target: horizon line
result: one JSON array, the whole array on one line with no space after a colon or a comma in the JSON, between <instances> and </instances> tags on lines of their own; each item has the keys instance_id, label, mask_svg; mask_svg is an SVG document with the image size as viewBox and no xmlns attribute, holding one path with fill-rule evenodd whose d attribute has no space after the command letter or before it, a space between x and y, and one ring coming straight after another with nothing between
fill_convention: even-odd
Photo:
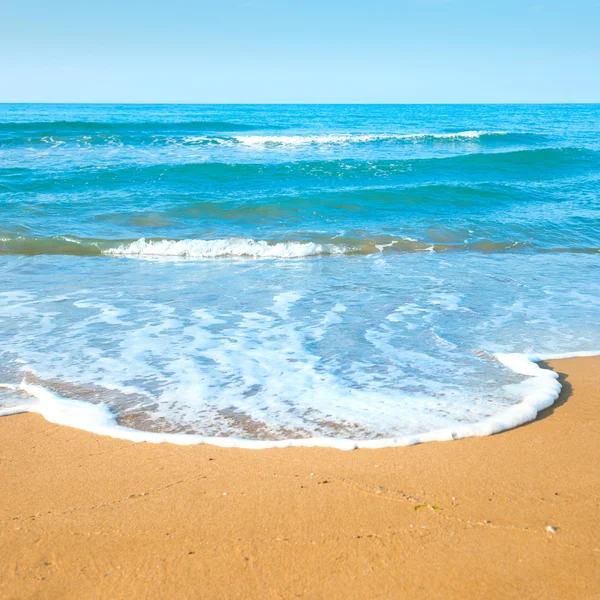
<instances>
[{"instance_id":1,"label":"horizon line","mask_svg":"<svg viewBox=\"0 0 600 600\"><path fill-rule=\"evenodd\" d=\"M560 102L554 101L532 102L134 102L118 101L104 102L82 101L54 101L50 102L38 101L0 101L0 105L84 105L107 106L123 105L140 106L221 106L225 105L234 106L533 106L537 105L554 106L564 106L599 105L600 101L586 102Z\"/></svg>"}]
</instances>

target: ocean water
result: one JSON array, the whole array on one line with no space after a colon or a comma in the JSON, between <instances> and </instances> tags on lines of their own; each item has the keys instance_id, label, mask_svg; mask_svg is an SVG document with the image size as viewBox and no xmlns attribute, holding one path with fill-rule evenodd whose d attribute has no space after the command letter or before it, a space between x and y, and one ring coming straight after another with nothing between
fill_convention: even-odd
<instances>
[{"instance_id":1,"label":"ocean water","mask_svg":"<svg viewBox=\"0 0 600 600\"><path fill-rule=\"evenodd\" d=\"M329 445L342 448L386 446L493 433L527 421L553 402L561 388L554 375L533 362L552 357L600 353L600 105L453 106L249 106L9 105L0 105L0 415L34 410L55 421L126 439L248 446Z\"/></svg>"}]
</instances>

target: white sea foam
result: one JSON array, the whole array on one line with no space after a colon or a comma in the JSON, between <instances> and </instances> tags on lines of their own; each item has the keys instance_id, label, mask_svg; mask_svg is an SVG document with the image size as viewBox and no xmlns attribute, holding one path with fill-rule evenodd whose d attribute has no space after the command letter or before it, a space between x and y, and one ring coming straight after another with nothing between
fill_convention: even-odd
<instances>
[{"instance_id":1,"label":"white sea foam","mask_svg":"<svg viewBox=\"0 0 600 600\"><path fill-rule=\"evenodd\" d=\"M40 389L14 386L25 374L27 385L45 386L72 402L101 401L108 412L102 415L111 436L177 441L165 432L190 432L177 443L208 442L253 447L301 444L343 447L378 447L493 433L525 422L551 403L560 389L555 376L531 361L576 354L590 355L599 345L597 332L588 325L598 320L600 289L592 276L593 258L575 257L589 268L570 269L574 256L511 257L499 259L467 255L455 261L437 254L426 256L393 252L348 260L311 260L262 262L214 260L173 265L156 262L141 270L132 261L102 260L103 275L95 281L87 267L65 286L46 275L56 294L47 298L44 287L32 288L25 274L13 269L9 275L14 290L0 293L0 325L4 349L0 380L14 385L0 390L2 414L25 410L52 413L60 397L38 399ZM73 426L90 420L90 415L78 417L77 404L69 404ZM39 264L61 264L61 259L44 257ZM148 294L148 269L153 274L152 294ZM168 438L137 431L141 426ZM575 290L578 295L560 294L565 288ZM127 422L134 430L114 428Z\"/></svg>"},{"instance_id":2,"label":"white sea foam","mask_svg":"<svg viewBox=\"0 0 600 600\"><path fill-rule=\"evenodd\" d=\"M367 133L361 134L337 133L314 135L236 135L229 137L207 136L188 136L182 139L184 143L235 145L239 144L252 147L274 147L285 146L292 147L318 145L343 145L391 141L446 140L473 140L486 136L506 135L511 132L501 131L470 130L461 132L443 133L409 133L405 134L387 133Z\"/></svg>"},{"instance_id":3,"label":"white sea foam","mask_svg":"<svg viewBox=\"0 0 600 600\"><path fill-rule=\"evenodd\" d=\"M591 357L600 355L600 349L595 351L589 351L573 352L545 354L529 355L530 360L535 361L541 361L556 360L574 358L580 358Z\"/></svg>"},{"instance_id":4,"label":"white sea foam","mask_svg":"<svg viewBox=\"0 0 600 600\"><path fill-rule=\"evenodd\" d=\"M273 311L282 319L287 319L290 307L298 300L301 298L301 295L295 292L285 292L274 297Z\"/></svg>"},{"instance_id":5,"label":"white sea foam","mask_svg":"<svg viewBox=\"0 0 600 600\"><path fill-rule=\"evenodd\" d=\"M24 406L14 406L8 407L0 408L0 417L5 416L9 416L17 414L23 414L21 413L31 412L29 408ZM79 427L82 428L84 427Z\"/></svg>"},{"instance_id":6,"label":"white sea foam","mask_svg":"<svg viewBox=\"0 0 600 600\"><path fill-rule=\"evenodd\" d=\"M278 258L300 258L325 254L343 254L353 250L346 246L330 244L321 244L310 242L289 242L269 243L263 240L255 240L247 238L237 238L206 240L195 239L181 240L146 240L142 238L134 242L105 250L103 254L128 256L149 257L170 257L204 259L223 257Z\"/></svg>"},{"instance_id":7,"label":"white sea foam","mask_svg":"<svg viewBox=\"0 0 600 600\"><path fill-rule=\"evenodd\" d=\"M418 140L435 139L439 140L468 139L476 139L486 135L504 135L509 132L493 132L472 130L452 133L428 133L394 134L381 133L367 134L338 134L316 135L274 135L232 136L238 143L249 146L293 146L316 145L338 145L368 143L383 141Z\"/></svg>"},{"instance_id":8,"label":"white sea foam","mask_svg":"<svg viewBox=\"0 0 600 600\"><path fill-rule=\"evenodd\" d=\"M514 372L529 376L526 380L518 384L510 385L511 391L522 396L521 402L508 408L494 416L475 423L434 430L426 433L372 440L358 440L315 437L301 439L297 438L273 441L246 440L233 437L216 437L188 434L162 433L143 431L121 426L106 405L89 403L65 398L39 385L30 384L23 380L19 387L0 383L0 387L27 393L34 401L30 404L5 408L0 411L0 416L29 412L39 413L50 422L85 430L95 434L137 442L163 443L167 442L179 445L211 444L223 447L235 447L253 449L280 448L296 446L313 447L331 447L343 450L405 446L432 441L447 441L470 437L486 436L519 426L536 418L538 412L552 405L559 395L561 388L557 373L541 368L525 354L496 354L497 359ZM569 353L569 356L590 356L599 353Z\"/></svg>"}]
</instances>

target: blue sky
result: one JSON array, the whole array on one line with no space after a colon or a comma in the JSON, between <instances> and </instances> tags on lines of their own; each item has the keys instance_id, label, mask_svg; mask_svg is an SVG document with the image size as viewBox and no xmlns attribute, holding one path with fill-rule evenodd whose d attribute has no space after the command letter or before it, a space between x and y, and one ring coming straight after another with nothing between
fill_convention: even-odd
<instances>
[{"instance_id":1,"label":"blue sky","mask_svg":"<svg viewBox=\"0 0 600 600\"><path fill-rule=\"evenodd\" d=\"M0 19L0 101L9 102L370 102L600 102L600 1L454 0L222 0L216 1L158 0L3 0Z\"/></svg>"}]
</instances>

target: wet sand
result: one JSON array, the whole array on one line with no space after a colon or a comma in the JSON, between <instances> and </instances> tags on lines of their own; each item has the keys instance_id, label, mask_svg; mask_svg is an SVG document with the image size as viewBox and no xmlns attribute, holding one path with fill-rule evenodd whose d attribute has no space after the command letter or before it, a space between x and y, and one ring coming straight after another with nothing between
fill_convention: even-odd
<instances>
[{"instance_id":1,"label":"wet sand","mask_svg":"<svg viewBox=\"0 0 600 600\"><path fill-rule=\"evenodd\" d=\"M257 451L211 447L140 444L106 438L47 422L39 415L27 414L0 418L0 598L175 598L179 599L282 598L600 598L600 357L551 361L550 366L562 374L563 392L558 402L530 424L495 436L383 450L345 451L303 448Z\"/></svg>"}]
</instances>

